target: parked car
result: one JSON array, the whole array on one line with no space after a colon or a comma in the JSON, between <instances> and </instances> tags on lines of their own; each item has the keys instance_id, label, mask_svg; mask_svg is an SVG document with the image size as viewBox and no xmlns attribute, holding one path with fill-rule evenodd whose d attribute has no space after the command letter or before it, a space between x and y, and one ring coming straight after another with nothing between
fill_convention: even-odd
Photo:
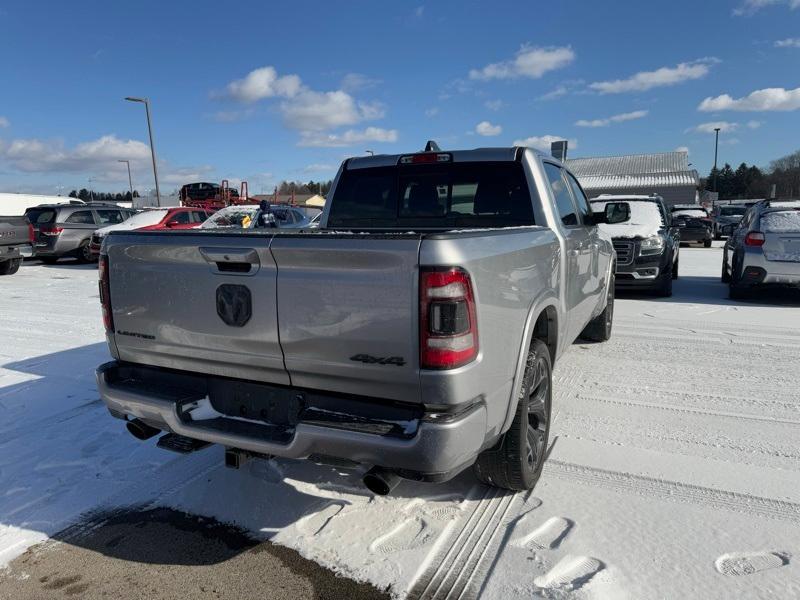
<instances>
[{"instance_id":1,"label":"parked car","mask_svg":"<svg viewBox=\"0 0 800 600\"><path fill-rule=\"evenodd\" d=\"M185 207L171 207L167 208L158 208L146 209L120 223L112 225L96 230L91 237L90 250L95 259L99 255L102 242L106 235L112 231L121 230L175 230L197 228L208 218L209 214L201 209Z\"/></svg>"},{"instance_id":2,"label":"parked car","mask_svg":"<svg viewBox=\"0 0 800 600\"><path fill-rule=\"evenodd\" d=\"M616 269L616 287L621 288L652 290L660 296L667 297L672 295L673 280L679 277L679 252L683 229L673 223L661 197L656 195L601 195L591 201L592 210L602 212L611 202L626 202L630 207L630 219L622 223L600 226L612 239L617 256Z\"/></svg>"},{"instance_id":3,"label":"parked car","mask_svg":"<svg viewBox=\"0 0 800 600\"><path fill-rule=\"evenodd\" d=\"M712 211L713 231L714 239L718 240L730 236L739 223L749 207L743 204L732 204L728 205L716 205Z\"/></svg>"},{"instance_id":4,"label":"parked car","mask_svg":"<svg viewBox=\"0 0 800 600\"><path fill-rule=\"evenodd\" d=\"M129 431L142 440L163 432L160 446L189 452L213 442L226 446L226 464L236 466L254 454L371 465L363 481L375 494L388 494L401 478L442 482L473 465L479 481L515 491L535 485L546 457L551 417L552 365L579 335L602 342L611 336L614 302L614 253L611 241L595 223L627 218L627 205L610 202L602 214L594 215L577 179L556 160L520 147L350 158L338 170L319 230L229 234L225 231L147 232L112 232L104 244L100 262L102 306L110 351L116 360L97 368L98 391L113 416L126 420Z\"/></svg>"},{"instance_id":5,"label":"parked car","mask_svg":"<svg viewBox=\"0 0 800 600\"><path fill-rule=\"evenodd\" d=\"M673 224L680 227L680 239L681 243L702 243L706 248L711 247L713 234L712 231L713 223L708 213L704 208L697 205L676 205L672 207L671 213Z\"/></svg>"},{"instance_id":6,"label":"parked car","mask_svg":"<svg viewBox=\"0 0 800 600\"><path fill-rule=\"evenodd\" d=\"M307 227L310 229L318 229L320 226L322 214L321 212L311 218Z\"/></svg>"},{"instance_id":7,"label":"parked car","mask_svg":"<svg viewBox=\"0 0 800 600\"><path fill-rule=\"evenodd\" d=\"M800 286L800 201L783 202L766 200L758 203L747 210L739 225L724 245L721 281L729 284L729 297L736 299L741 298L754 289L769 285L779 285Z\"/></svg>"},{"instance_id":8,"label":"parked car","mask_svg":"<svg viewBox=\"0 0 800 600\"><path fill-rule=\"evenodd\" d=\"M96 229L121 222L135 213L132 209L122 208L115 204L95 203L86 204L62 204L42 205L27 209L25 213L34 228L34 256L46 263L51 264L66 256L73 256L81 262L92 262L97 258L92 254L90 244L92 235Z\"/></svg>"},{"instance_id":9,"label":"parked car","mask_svg":"<svg viewBox=\"0 0 800 600\"><path fill-rule=\"evenodd\" d=\"M257 203L249 205L233 205L222 209L213 214L200 226L205 229L255 229L261 212ZM278 228L301 229L309 226L310 221L303 211L298 208L281 205L271 206L271 211L274 215Z\"/></svg>"},{"instance_id":10,"label":"parked car","mask_svg":"<svg viewBox=\"0 0 800 600\"><path fill-rule=\"evenodd\" d=\"M0 216L0 275L10 275L17 272L24 258L32 255L33 231L31 224L25 216Z\"/></svg>"}]
</instances>

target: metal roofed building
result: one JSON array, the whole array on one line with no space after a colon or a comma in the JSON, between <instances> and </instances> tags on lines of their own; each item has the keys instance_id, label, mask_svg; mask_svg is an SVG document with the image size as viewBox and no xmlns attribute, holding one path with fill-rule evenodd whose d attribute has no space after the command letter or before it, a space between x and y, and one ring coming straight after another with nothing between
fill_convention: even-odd
<instances>
[{"instance_id":1,"label":"metal roofed building","mask_svg":"<svg viewBox=\"0 0 800 600\"><path fill-rule=\"evenodd\" d=\"M698 190L700 183L698 172L690 167L687 152L676 151L666 153L567 159L566 164L579 180L585 191L590 198L603 194L659 194L667 205L698 203Z\"/></svg>"}]
</instances>

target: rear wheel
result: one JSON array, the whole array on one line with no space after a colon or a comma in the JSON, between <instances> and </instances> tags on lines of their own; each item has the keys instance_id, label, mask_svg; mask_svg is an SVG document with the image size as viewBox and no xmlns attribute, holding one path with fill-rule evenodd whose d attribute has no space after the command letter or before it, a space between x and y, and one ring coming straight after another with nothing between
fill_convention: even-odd
<instances>
[{"instance_id":1,"label":"rear wheel","mask_svg":"<svg viewBox=\"0 0 800 600\"><path fill-rule=\"evenodd\" d=\"M676 259L673 265L672 275L672 279L674 280L678 279L679 275L679 259Z\"/></svg>"},{"instance_id":2,"label":"rear wheel","mask_svg":"<svg viewBox=\"0 0 800 600\"><path fill-rule=\"evenodd\" d=\"M730 273L729 273L727 265L727 249L723 253L723 257L721 275L721 283L729 283L731 279Z\"/></svg>"},{"instance_id":3,"label":"rear wheel","mask_svg":"<svg viewBox=\"0 0 800 600\"><path fill-rule=\"evenodd\" d=\"M609 340L611 336L613 321L614 302L615 296L614 291L615 279L613 274L609 282L609 287L607 295L607 303L605 309L598 315L588 323L582 332L580 337L590 341L599 342L604 342Z\"/></svg>"},{"instance_id":4,"label":"rear wheel","mask_svg":"<svg viewBox=\"0 0 800 600\"><path fill-rule=\"evenodd\" d=\"M510 429L501 438L496 446L480 454L474 466L475 475L482 483L515 491L532 489L540 477L547 451L550 423L552 391L552 368L548 347L540 340L534 339L528 354L524 376L515 416Z\"/></svg>"},{"instance_id":5,"label":"rear wheel","mask_svg":"<svg viewBox=\"0 0 800 600\"><path fill-rule=\"evenodd\" d=\"M0 262L0 275L11 275L16 273L19 269L22 259L18 258Z\"/></svg>"},{"instance_id":6,"label":"rear wheel","mask_svg":"<svg viewBox=\"0 0 800 600\"><path fill-rule=\"evenodd\" d=\"M745 287L741 285L740 281L741 277L741 260L734 254L731 271L729 277L729 299L743 299L747 296L747 291Z\"/></svg>"},{"instance_id":7,"label":"rear wheel","mask_svg":"<svg viewBox=\"0 0 800 600\"><path fill-rule=\"evenodd\" d=\"M704 247L706 248L710 248L712 245L712 241L709 237L709 239L705 239L703 242Z\"/></svg>"},{"instance_id":8,"label":"rear wheel","mask_svg":"<svg viewBox=\"0 0 800 600\"><path fill-rule=\"evenodd\" d=\"M95 261L95 257L92 255L89 242L88 240L85 240L78 249L76 253L77 258L80 263L90 263Z\"/></svg>"}]
</instances>

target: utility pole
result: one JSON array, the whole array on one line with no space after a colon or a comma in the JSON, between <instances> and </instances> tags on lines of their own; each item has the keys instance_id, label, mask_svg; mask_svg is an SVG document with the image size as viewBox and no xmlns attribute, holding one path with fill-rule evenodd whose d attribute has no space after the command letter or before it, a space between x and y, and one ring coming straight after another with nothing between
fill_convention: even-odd
<instances>
[{"instance_id":1,"label":"utility pole","mask_svg":"<svg viewBox=\"0 0 800 600\"><path fill-rule=\"evenodd\" d=\"M133 194L132 181L130 167L130 161L128 160L118 159L118 162L125 163L126 163L128 172L129 183L129 187L131 198L131 202L133 202Z\"/></svg>"},{"instance_id":2,"label":"utility pole","mask_svg":"<svg viewBox=\"0 0 800 600\"><path fill-rule=\"evenodd\" d=\"M714 128L715 134L715 142L714 165L714 171L713 190L716 194L717 190L717 182L718 172L717 168L718 150L718 146L720 127Z\"/></svg>"},{"instance_id":3,"label":"utility pole","mask_svg":"<svg viewBox=\"0 0 800 600\"><path fill-rule=\"evenodd\" d=\"M161 207L160 196L160 192L158 179L156 155L154 146L151 122L149 99L148 98L126 97L125 100L133 102L143 103L145 105L150 145L153 168L154 174L156 195L157 199L157 206Z\"/></svg>"}]
</instances>

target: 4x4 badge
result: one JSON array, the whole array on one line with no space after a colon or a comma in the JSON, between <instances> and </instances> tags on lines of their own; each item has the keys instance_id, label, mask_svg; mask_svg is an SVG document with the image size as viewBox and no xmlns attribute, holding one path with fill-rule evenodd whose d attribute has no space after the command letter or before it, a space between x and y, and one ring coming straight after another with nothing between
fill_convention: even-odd
<instances>
[{"instance_id":1,"label":"4x4 badge","mask_svg":"<svg viewBox=\"0 0 800 600\"><path fill-rule=\"evenodd\" d=\"M376 357L366 354L357 354L349 358L350 360L367 364L394 365L399 366L403 366L407 363L404 358L399 356L385 357Z\"/></svg>"}]
</instances>

